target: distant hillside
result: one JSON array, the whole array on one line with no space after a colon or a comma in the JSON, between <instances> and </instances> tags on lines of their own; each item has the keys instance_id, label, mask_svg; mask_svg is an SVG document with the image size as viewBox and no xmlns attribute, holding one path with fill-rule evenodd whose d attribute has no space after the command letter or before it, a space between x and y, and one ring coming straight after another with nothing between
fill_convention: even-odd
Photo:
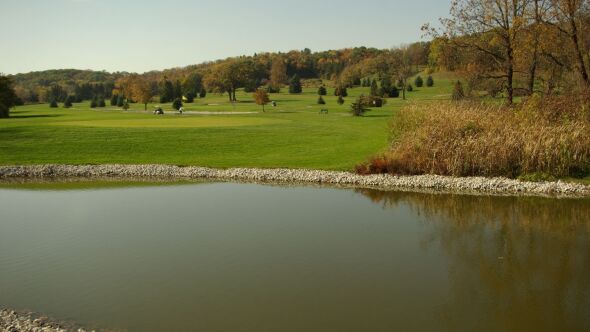
<instances>
[{"instance_id":1,"label":"distant hillside","mask_svg":"<svg viewBox=\"0 0 590 332\"><path fill-rule=\"evenodd\" d=\"M359 80L361 76L376 72L376 68L386 66L388 62L388 57L392 56L392 50L361 47L344 49L316 52L306 49L299 51L290 51L286 53L261 53L250 56L243 56L230 58L183 67L147 72L140 75L153 82L159 82L165 79L171 81L182 81L191 75L196 73L202 77L211 72L215 66L236 60L244 60L251 64L256 73L255 80L257 84L269 80L272 63L279 58L284 64L287 77L295 75L305 79L309 78L337 80L344 72L349 80ZM131 74L126 72L115 72L69 69L59 69L34 72L12 75L17 95L25 102L29 103L40 102L45 102L52 99L63 100L69 95L75 96L79 100L88 99L98 95L109 98L117 80ZM409 58L414 65L422 65L427 63L430 43L415 43L408 46Z\"/></svg>"}]
</instances>

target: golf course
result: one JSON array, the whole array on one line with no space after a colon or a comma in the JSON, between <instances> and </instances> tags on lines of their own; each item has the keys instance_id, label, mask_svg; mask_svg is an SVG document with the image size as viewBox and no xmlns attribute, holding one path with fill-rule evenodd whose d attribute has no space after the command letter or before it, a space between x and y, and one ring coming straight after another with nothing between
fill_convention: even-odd
<instances>
[{"instance_id":1,"label":"golf course","mask_svg":"<svg viewBox=\"0 0 590 332\"><path fill-rule=\"evenodd\" d=\"M407 94L406 99L390 97L382 108L372 108L361 117L353 117L350 112L352 102L361 94L369 95L370 87L355 87L349 89L343 105L338 105L334 90L329 84L324 106L318 104L317 87L304 88L302 94L289 94L287 89L269 95L271 101L276 102L276 106L266 105L264 113L251 94L238 89L236 102L229 102L226 94L209 93L205 98L196 98L193 103L185 103L182 116L170 104L149 104L145 112L143 104L133 103L127 111L115 106L90 108L90 102L74 103L71 108L50 108L48 104L31 104L14 107L9 119L3 119L0 128L0 165L23 164L102 164L106 163L192 165L221 168L236 167L281 168L306 168L328 170L352 170L354 166L388 147L389 127L397 111L409 103L431 103L450 99L451 81L443 74L434 74L435 86L416 88ZM163 107L164 115L153 115L153 109ZM319 112L327 108L327 114Z\"/></svg>"}]
</instances>

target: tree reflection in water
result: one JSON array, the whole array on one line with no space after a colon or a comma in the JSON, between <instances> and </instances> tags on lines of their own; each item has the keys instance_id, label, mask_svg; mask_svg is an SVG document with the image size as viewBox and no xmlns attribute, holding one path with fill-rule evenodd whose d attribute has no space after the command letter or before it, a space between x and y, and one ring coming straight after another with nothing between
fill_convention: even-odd
<instances>
[{"instance_id":1,"label":"tree reflection in water","mask_svg":"<svg viewBox=\"0 0 590 332\"><path fill-rule=\"evenodd\" d=\"M470 330L475 331L590 331L590 199L561 199L532 197L509 197L389 192L365 189L360 189L356 191L386 208L406 206L412 209L432 230L422 243L424 250L443 250L449 257L449 297L440 312L441 325L452 331Z\"/></svg>"}]
</instances>

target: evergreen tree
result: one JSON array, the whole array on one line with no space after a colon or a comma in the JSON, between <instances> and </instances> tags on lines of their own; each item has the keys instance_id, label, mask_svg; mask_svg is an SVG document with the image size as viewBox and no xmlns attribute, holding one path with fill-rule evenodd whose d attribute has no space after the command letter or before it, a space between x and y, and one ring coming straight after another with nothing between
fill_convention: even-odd
<instances>
[{"instance_id":1,"label":"evergreen tree","mask_svg":"<svg viewBox=\"0 0 590 332\"><path fill-rule=\"evenodd\" d=\"M338 86L335 90L334 95L337 96L347 97L348 96L347 92L347 88L343 86Z\"/></svg>"},{"instance_id":2,"label":"evergreen tree","mask_svg":"<svg viewBox=\"0 0 590 332\"><path fill-rule=\"evenodd\" d=\"M356 101L351 104L351 112L353 116L361 116L368 110L366 107L365 103L365 99L363 95L362 95L358 97Z\"/></svg>"},{"instance_id":3,"label":"evergreen tree","mask_svg":"<svg viewBox=\"0 0 590 332\"><path fill-rule=\"evenodd\" d=\"M172 107L176 110L178 110L183 106L182 101L180 98L176 98L176 100L175 98L172 104Z\"/></svg>"},{"instance_id":4,"label":"evergreen tree","mask_svg":"<svg viewBox=\"0 0 590 332\"><path fill-rule=\"evenodd\" d=\"M189 91L188 93L187 91L185 98L186 96L186 102L189 103L193 103L194 101L195 96L194 96L193 92Z\"/></svg>"},{"instance_id":5,"label":"evergreen tree","mask_svg":"<svg viewBox=\"0 0 590 332\"><path fill-rule=\"evenodd\" d=\"M434 81L431 75L429 75L426 82L426 86L429 87L433 87L434 85Z\"/></svg>"},{"instance_id":6,"label":"evergreen tree","mask_svg":"<svg viewBox=\"0 0 590 332\"><path fill-rule=\"evenodd\" d=\"M321 94L318 98L317 103L318 104L322 104L320 105L326 104L325 100L323 98Z\"/></svg>"},{"instance_id":7,"label":"evergreen tree","mask_svg":"<svg viewBox=\"0 0 590 332\"><path fill-rule=\"evenodd\" d=\"M292 78L289 83L289 93L294 94L298 94L302 92L302 86L301 81L298 75L296 73Z\"/></svg>"},{"instance_id":8,"label":"evergreen tree","mask_svg":"<svg viewBox=\"0 0 590 332\"><path fill-rule=\"evenodd\" d=\"M168 79L164 78L159 84L159 88L160 102L163 103L167 103L173 101L175 97L175 88L172 82L171 83Z\"/></svg>"},{"instance_id":9,"label":"evergreen tree","mask_svg":"<svg viewBox=\"0 0 590 332\"><path fill-rule=\"evenodd\" d=\"M373 96L378 96L379 94L379 90L377 85L377 81L375 80L373 80L371 84L370 95Z\"/></svg>"},{"instance_id":10,"label":"evergreen tree","mask_svg":"<svg viewBox=\"0 0 590 332\"><path fill-rule=\"evenodd\" d=\"M318 95L323 96L327 95L327 91L326 87L322 85L318 89Z\"/></svg>"},{"instance_id":11,"label":"evergreen tree","mask_svg":"<svg viewBox=\"0 0 590 332\"><path fill-rule=\"evenodd\" d=\"M389 97L390 96L392 98L398 98L400 94L398 88L394 86L390 89Z\"/></svg>"},{"instance_id":12,"label":"evergreen tree","mask_svg":"<svg viewBox=\"0 0 590 332\"><path fill-rule=\"evenodd\" d=\"M337 102L339 105L343 105L344 104L344 100L342 96L338 96Z\"/></svg>"},{"instance_id":13,"label":"evergreen tree","mask_svg":"<svg viewBox=\"0 0 590 332\"><path fill-rule=\"evenodd\" d=\"M117 106L119 107L123 107L125 102L125 99L123 95L118 95L117 98Z\"/></svg>"},{"instance_id":14,"label":"evergreen tree","mask_svg":"<svg viewBox=\"0 0 590 332\"><path fill-rule=\"evenodd\" d=\"M408 84L406 88L406 91L411 92L413 91L413 86L410 84Z\"/></svg>"},{"instance_id":15,"label":"evergreen tree","mask_svg":"<svg viewBox=\"0 0 590 332\"><path fill-rule=\"evenodd\" d=\"M112 106L116 106L117 105L118 95L113 94L111 97L110 101L110 105Z\"/></svg>"},{"instance_id":16,"label":"evergreen tree","mask_svg":"<svg viewBox=\"0 0 590 332\"><path fill-rule=\"evenodd\" d=\"M92 99L90 104L90 108L96 108L98 104L97 99L96 97Z\"/></svg>"},{"instance_id":17,"label":"evergreen tree","mask_svg":"<svg viewBox=\"0 0 590 332\"><path fill-rule=\"evenodd\" d=\"M418 75L415 80L414 82L416 87L422 87L423 85L423 81L422 77Z\"/></svg>"},{"instance_id":18,"label":"evergreen tree","mask_svg":"<svg viewBox=\"0 0 590 332\"><path fill-rule=\"evenodd\" d=\"M122 107L125 111L129 109L130 107L129 103L127 99L125 99L123 104Z\"/></svg>"},{"instance_id":19,"label":"evergreen tree","mask_svg":"<svg viewBox=\"0 0 590 332\"><path fill-rule=\"evenodd\" d=\"M67 95L69 96L65 99L63 107L65 108L69 108L72 107L73 102L75 99L75 97L71 95Z\"/></svg>"},{"instance_id":20,"label":"evergreen tree","mask_svg":"<svg viewBox=\"0 0 590 332\"><path fill-rule=\"evenodd\" d=\"M50 103L49 106L50 104L50 108L57 108L58 106L57 100L54 98L53 98Z\"/></svg>"},{"instance_id":21,"label":"evergreen tree","mask_svg":"<svg viewBox=\"0 0 590 332\"><path fill-rule=\"evenodd\" d=\"M181 82L178 80L176 80L174 87L174 99L180 98L181 100L183 96L183 95Z\"/></svg>"},{"instance_id":22,"label":"evergreen tree","mask_svg":"<svg viewBox=\"0 0 590 332\"><path fill-rule=\"evenodd\" d=\"M101 96L98 101L98 107L101 107L102 108L106 106L106 104L104 99L105 98Z\"/></svg>"},{"instance_id":23,"label":"evergreen tree","mask_svg":"<svg viewBox=\"0 0 590 332\"><path fill-rule=\"evenodd\" d=\"M205 98L207 94L207 92L205 88L201 88L200 92L199 93L199 98Z\"/></svg>"},{"instance_id":24,"label":"evergreen tree","mask_svg":"<svg viewBox=\"0 0 590 332\"><path fill-rule=\"evenodd\" d=\"M380 96L383 97L386 96L384 95L391 96L392 85L391 80L390 78L386 77L384 77L381 81L381 82Z\"/></svg>"}]
</instances>

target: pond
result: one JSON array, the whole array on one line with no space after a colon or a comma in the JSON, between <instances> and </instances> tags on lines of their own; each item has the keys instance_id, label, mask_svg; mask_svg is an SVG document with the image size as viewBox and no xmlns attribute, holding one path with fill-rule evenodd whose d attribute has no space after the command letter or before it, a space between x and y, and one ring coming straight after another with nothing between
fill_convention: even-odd
<instances>
[{"instance_id":1,"label":"pond","mask_svg":"<svg viewBox=\"0 0 590 332\"><path fill-rule=\"evenodd\" d=\"M388 192L374 190L303 186L290 187L241 183L59 184L43 185L4 185L0 190L0 306L43 313L59 320L72 320L84 326L121 331L590 331L590 200Z\"/></svg>"}]
</instances>

